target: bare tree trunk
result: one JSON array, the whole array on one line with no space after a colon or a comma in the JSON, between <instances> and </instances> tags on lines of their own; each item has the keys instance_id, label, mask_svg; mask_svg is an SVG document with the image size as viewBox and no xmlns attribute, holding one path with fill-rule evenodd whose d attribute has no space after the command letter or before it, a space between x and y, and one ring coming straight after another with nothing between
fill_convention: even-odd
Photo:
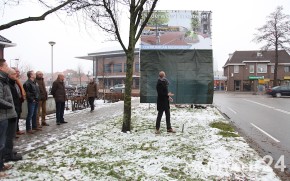
<instances>
[{"instance_id":1,"label":"bare tree trunk","mask_svg":"<svg viewBox=\"0 0 290 181\"><path fill-rule=\"evenodd\" d=\"M131 130L131 96L133 76L132 77L133 73L134 53L134 48L131 48L133 47L129 45L127 56L127 62L126 60L127 67L125 85L126 85L125 89L124 102L124 108L123 121L122 132L126 132Z\"/></svg>"},{"instance_id":2,"label":"bare tree trunk","mask_svg":"<svg viewBox=\"0 0 290 181\"><path fill-rule=\"evenodd\" d=\"M277 86L278 85L277 78L278 64L278 46L276 46L275 49L275 60L274 75L273 86Z\"/></svg>"}]
</instances>

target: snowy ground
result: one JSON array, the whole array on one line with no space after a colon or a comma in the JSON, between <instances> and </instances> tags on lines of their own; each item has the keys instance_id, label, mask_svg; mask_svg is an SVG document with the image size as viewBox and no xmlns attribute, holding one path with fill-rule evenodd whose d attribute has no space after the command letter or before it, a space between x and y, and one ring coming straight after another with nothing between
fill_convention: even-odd
<instances>
[{"instance_id":1,"label":"snowy ground","mask_svg":"<svg viewBox=\"0 0 290 181\"><path fill-rule=\"evenodd\" d=\"M116 117L101 123L92 126L88 129L79 132L53 144L41 148L24 155L24 160L15 163L12 170L6 172L11 175L5 180L111 180L206 180L280 180L273 172L271 167L267 165L263 161L254 150L250 148L243 138L239 137L223 137L218 134L220 130L210 127L210 123L218 121L227 122L219 113L217 109L209 107L205 109L177 108L171 107L171 119L173 128L178 132L175 134L166 133L164 117L161 126L161 135L154 135L154 126L157 113L154 105L141 104L132 111L132 124L133 128L132 132L126 134L121 132L121 117Z\"/></svg>"}]
</instances>

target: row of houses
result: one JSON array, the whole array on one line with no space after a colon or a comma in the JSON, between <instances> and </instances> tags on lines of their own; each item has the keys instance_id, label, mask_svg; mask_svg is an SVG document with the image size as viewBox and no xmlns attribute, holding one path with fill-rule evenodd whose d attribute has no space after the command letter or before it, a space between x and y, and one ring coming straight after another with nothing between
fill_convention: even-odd
<instances>
[{"instance_id":1,"label":"row of houses","mask_svg":"<svg viewBox=\"0 0 290 181\"><path fill-rule=\"evenodd\" d=\"M214 76L214 85L216 90L237 91L257 91L260 84L266 87L272 87L274 78L275 55L275 51L261 51L257 50L255 51L235 51L232 55L231 53L223 68L223 75L219 74ZM84 59L93 61L94 69L94 73L100 82L100 85L111 86L120 83L124 83L126 73L126 57L123 51L106 51L104 52L92 53L82 57L77 57ZM278 50L278 72L277 77L279 86L280 85L288 84L290 80L290 55L284 50ZM139 55L139 49L135 49L135 60L133 69L133 88L138 89L139 85L140 72Z\"/></svg>"},{"instance_id":2,"label":"row of houses","mask_svg":"<svg viewBox=\"0 0 290 181\"><path fill-rule=\"evenodd\" d=\"M223 68L223 74L215 75L214 79L215 90L238 91L257 91L260 84L266 87L273 87L275 60L275 51L262 51L256 50L254 51L236 51L232 54L230 54ZM91 76L95 77L101 88L108 88L116 84L122 84L125 82L126 72L126 56L123 50L116 50L112 51L108 50L106 51L91 53L85 56L77 57L77 58L93 61L93 72ZM279 85L288 85L290 81L290 55L284 50L278 50L278 72L277 77ZM140 83L140 72L139 53L139 49L135 49L135 60L133 64L133 82L132 89L139 89ZM67 84L86 84L90 76L84 74L80 77L72 76L73 72L65 71L66 80ZM1 36L0 37L0 58L4 57L4 48L16 46L11 41ZM51 80L47 79L48 86Z\"/></svg>"},{"instance_id":3,"label":"row of houses","mask_svg":"<svg viewBox=\"0 0 290 181\"><path fill-rule=\"evenodd\" d=\"M275 61L275 51L235 51L234 53L229 55L229 57L227 61L223 67L224 71L224 76L226 77L225 84L227 91L258 91L258 87L261 86L265 87L265 88L273 86L274 75ZM277 79L279 85L288 85L290 80L290 57L288 53L284 50L278 50L278 56Z\"/></svg>"}]
</instances>

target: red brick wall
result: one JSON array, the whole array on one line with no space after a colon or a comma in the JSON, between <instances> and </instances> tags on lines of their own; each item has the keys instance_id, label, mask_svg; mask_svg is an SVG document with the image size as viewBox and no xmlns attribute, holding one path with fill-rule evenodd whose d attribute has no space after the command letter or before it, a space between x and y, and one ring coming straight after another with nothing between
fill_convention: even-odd
<instances>
[{"instance_id":1,"label":"red brick wall","mask_svg":"<svg viewBox=\"0 0 290 181\"><path fill-rule=\"evenodd\" d=\"M0 58L4 58L4 47L0 45Z\"/></svg>"}]
</instances>

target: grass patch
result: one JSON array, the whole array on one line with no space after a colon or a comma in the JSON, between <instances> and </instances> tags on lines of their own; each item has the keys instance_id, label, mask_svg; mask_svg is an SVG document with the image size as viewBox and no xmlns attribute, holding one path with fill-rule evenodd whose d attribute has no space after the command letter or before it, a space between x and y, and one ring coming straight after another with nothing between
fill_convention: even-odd
<instances>
[{"instance_id":1,"label":"grass patch","mask_svg":"<svg viewBox=\"0 0 290 181\"><path fill-rule=\"evenodd\" d=\"M218 121L220 122L214 122L209 125L213 128L221 129L220 130L228 132L234 132L234 131L233 127L229 124L224 122Z\"/></svg>"},{"instance_id":2,"label":"grass patch","mask_svg":"<svg viewBox=\"0 0 290 181\"><path fill-rule=\"evenodd\" d=\"M239 137L239 135L232 132L221 131L217 134L222 136L225 137Z\"/></svg>"},{"instance_id":3,"label":"grass patch","mask_svg":"<svg viewBox=\"0 0 290 181\"><path fill-rule=\"evenodd\" d=\"M231 125L227 123L219 121L220 122L214 122L209 125L213 128L216 128L222 130L217 134L222 136L225 137L239 137L239 135L233 132L235 131Z\"/></svg>"}]
</instances>

